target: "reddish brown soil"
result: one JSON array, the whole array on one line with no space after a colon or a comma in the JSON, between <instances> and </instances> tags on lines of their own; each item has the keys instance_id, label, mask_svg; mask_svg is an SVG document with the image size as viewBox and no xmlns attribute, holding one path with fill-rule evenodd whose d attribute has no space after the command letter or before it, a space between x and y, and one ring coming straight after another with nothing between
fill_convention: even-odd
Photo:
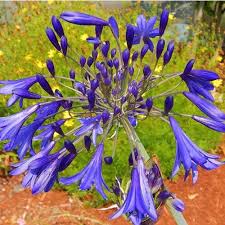
<instances>
[{"instance_id":1,"label":"reddish brown soil","mask_svg":"<svg viewBox=\"0 0 225 225\"><path fill-rule=\"evenodd\" d=\"M123 218L112 221L108 220L108 216L113 212L111 211L105 212L85 207L79 199L69 197L67 193L62 191L51 191L48 193L32 196L29 190L23 190L19 184L20 178L13 177L7 180L2 178L0 181L0 225L11 225L15 224L24 225L82 225L101 224L128 225L129 223ZM200 169L199 178L197 184L193 185L190 181L184 182L180 177L177 182L167 181L168 187L180 198L185 202L186 207L184 215L189 225L224 225L225 205L224 191L225 183L224 175L225 173L225 166L213 171L204 171ZM156 225L171 225L175 224L165 209L164 209L160 220Z\"/></svg>"}]
</instances>

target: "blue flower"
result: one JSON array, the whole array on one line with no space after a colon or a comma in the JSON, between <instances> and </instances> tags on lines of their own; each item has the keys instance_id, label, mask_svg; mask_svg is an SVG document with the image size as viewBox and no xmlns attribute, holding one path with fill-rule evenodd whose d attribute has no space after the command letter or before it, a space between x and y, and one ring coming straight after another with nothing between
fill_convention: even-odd
<instances>
[{"instance_id":1,"label":"blue flower","mask_svg":"<svg viewBox=\"0 0 225 225\"><path fill-rule=\"evenodd\" d=\"M44 125L40 126L38 130L39 130L42 132L33 138L34 141L41 140L42 140L41 146L44 147L52 141L53 137L55 132L60 134L61 136L63 133L61 129L61 126L64 124L65 120L59 120L55 122L47 125Z\"/></svg>"},{"instance_id":2,"label":"blue flower","mask_svg":"<svg viewBox=\"0 0 225 225\"><path fill-rule=\"evenodd\" d=\"M225 119L225 114L221 111L214 105L208 101L202 98L197 95L187 92L183 92L184 96L187 98L194 104L204 113L209 117L217 121L224 121Z\"/></svg>"},{"instance_id":3,"label":"blue flower","mask_svg":"<svg viewBox=\"0 0 225 225\"><path fill-rule=\"evenodd\" d=\"M210 154L205 152L192 142L179 126L179 125L173 117L169 117L170 124L173 130L177 145L176 152L176 157L172 173L172 178L177 173L179 169L181 164L183 164L185 171L185 179L186 179L190 172L191 169L192 171L192 178L194 184L197 180L198 174L197 167L198 165L205 169L210 170L214 169L225 163L217 161L216 159L220 158L216 155Z\"/></svg>"},{"instance_id":4,"label":"blue flower","mask_svg":"<svg viewBox=\"0 0 225 225\"><path fill-rule=\"evenodd\" d=\"M159 28L153 29L156 22L157 18L156 16L151 18L147 21L146 20L144 16L145 15L139 15L136 22L137 24L137 26L133 26L134 32L133 44L138 44L143 40L145 44L148 44L151 51L153 51L153 44L150 38L155 38L153 37L159 36Z\"/></svg>"},{"instance_id":5,"label":"blue flower","mask_svg":"<svg viewBox=\"0 0 225 225\"><path fill-rule=\"evenodd\" d=\"M130 186L125 200L119 210L112 215L110 219L115 219L122 215L123 214L127 214L131 216L132 221L136 220L135 224L141 224L142 219L143 219L148 216L152 221L156 221L157 219L157 213L154 205L154 201L149 187L147 178L146 178L144 165L143 161L139 158L137 166L132 169ZM135 216L135 218L132 217Z\"/></svg>"},{"instance_id":6,"label":"blue flower","mask_svg":"<svg viewBox=\"0 0 225 225\"><path fill-rule=\"evenodd\" d=\"M1 142L3 140L11 139L11 138L16 136L24 123L39 107L38 103L37 105L32 106L18 113L5 117L1 117L0 120L0 138Z\"/></svg>"},{"instance_id":7,"label":"blue flower","mask_svg":"<svg viewBox=\"0 0 225 225\"><path fill-rule=\"evenodd\" d=\"M63 12L60 16L60 18L68 22L79 25L95 25L108 26L108 22L100 18L83 13L77 12Z\"/></svg>"},{"instance_id":8,"label":"blue flower","mask_svg":"<svg viewBox=\"0 0 225 225\"><path fill-rule=\"evenodd\" d=\"M22 101L23 99L22 97L18 95L13 92L14 90L19 89L27 90L37 82L37 80L36 76L32 76L32 77L25 78L17 80L12 80L0 81L0 84L3 84L4 86L0 88L0 94L2 94L7 95L12 94L11 98L8 101L7 106L11 106L17 102L18 100Z\"/></svg>"},{"instance_id":9,"label":"blue flower","mask_svg":"<svg viewBox=\"0 0 225 225\"><path fill-rule=\"evenodd\" d=\"M60 182L66 185L69 185L76 182L80 182L79 186L81 190L86 190L90 189L92 185L95 185L96 190L101 194L104 199L106 199L107 198L105 193L104 192L103 188L109 190L102 176L102 158L104 149L104 145L102 143L97 146L96 151L93 157L89 163L85 168L75 175L70 177L60 179Z\"/></svg>"},{"instance_id":10,"label":"blue flower","mask_svg":"<svg viewBox=\"0 0 225 225\"><path fill-rule=\"evenodd\" d=\"M214 86L210 83L211 81L219 79L219 76L215 73L211 71L205 70L194 70L192 69L194 62L194 60L190 60L187 64L185 68L183 74L182 72L181 77L185 82L191 93L198 95L200 95L207 99L211 101L214 101L214 99L211 93L209 92L212 91L214 88Z\"/></svg>"},{"instance_id":11,"label":"blue flower","mask_svg":"<svg viewBox=\"0 0 225 225\"><path fill-rule=\"evenodd\" d=\"M78 120L82 123L82 125L75 133L76 136L81 136L89 132L92 132L92 139L94 146L96 146L97 136L102 134L103 132L103 130L100 124L101 119L101 115L98 115L98 116L90 118L82 118Z\"/></svg>"}]
</instances>

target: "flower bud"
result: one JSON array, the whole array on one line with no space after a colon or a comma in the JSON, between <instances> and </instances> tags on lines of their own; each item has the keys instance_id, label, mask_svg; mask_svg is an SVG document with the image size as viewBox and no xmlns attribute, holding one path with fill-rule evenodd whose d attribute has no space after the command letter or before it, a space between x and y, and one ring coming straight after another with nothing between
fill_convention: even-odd
<instances>
[{"instance_id":1,"label":"flower bud","mask_svg":"<svg viewBox=\"0 0 225 225\"><path fill-rule=\"evenodd\" d=\"M67 40L68 39L64 36L62 36L61 39L60 44L61 42L61 47L63 55L66 56L67 52L68 45Z\"/></svg>"},{"instance_id":2,"label":"flower bud","mask_svg":"<svg viewBox=\"0 0 225 225\"><path fill-rule=\"evenodd\" d=\"M55 31L61 39L62 36L64 36L64 31L62 26L61 23L56 16L52 16L52 20L51 20L53 27Z\"/></svg>"},{"instance_id":3,"label":"flower bud","mask_svg":"<svg viewBox=\"0 0 225 225\"><path fill-rule=\"evenodd\" d=\"M95 104L95 92L91 90L89 90L87 94L89 105L89 110L92 110L94 108Z\"/></svg>"},{"instance_id":4,"label":"flower bud","mask_svg":"<svg viewBox=\"0 0 225 225\"><path fill-rule=\"evenodd\" d=\"M87 64L90 68L91 66L92 65L94 61L93 57L90 57L89 55L87 62Z\"/></svg>"},{"instance_id":5,"label":"flower bud","mask_svg":"<svg viewBox=\"0 0 225 225\"><path fill-rule=\"evenodd\" d=\"M55 75L55 70L54 65L52 61L53 60L47 60L46 63L47 68L50 73L54 78Z\"/></svg>"},{"instance_id":6,"label":"flower bud","mask_svg":"<svg viewBox=\"0 0 225 225\"><path fill-rule=\"evenodd\" d=\"M91 138L88 136L84 136L84 144L85 148L89 151L91 146L92 140L91 142Z\"/></svg>"},{"instance_id":7,"label":"flower bud","mask_svg":"<svg viewBox=\"0 0 225 225\"><path fill-rule=\"evenodd\" d=\"M110 113L106 110L104 110L101 117L102 117L103 124L104 124L108 121L110 117Z\"/></svg>"},{"instance_id":8,"label":"flower bud","mask_svg":"<svg viewBox=\"0 0 225 225\"><path fill-rule=\"evenodd\" d=\"M96 60L98 55L98 51L97 50L93 50L92 52L92 56L94 61Z\"/></svg>"},{"instance_id":9,"label":"flower bud","mask_svg":"<svg viewBox=\"0 0 225 225\"><path fill-rule=\"evenodd\" d=\"M153 100L151 98L147 98L145 104L148 111L149 112L152 108L153 104Z\"/></svg>"},{"instance_id":10,"label":"flower bud","mask_svg":"<svg viewBox=\"0 0 225 225\"><path fill-rule=\"evenodd\" d=\"M86 87L83 83L77 82L75 84L75 88L79 91L84 95L86 94Z\"/></svg>"},{"instance_id":11,"label":"flower bud","mask_svg":"<svg viewBox=\"0 0 225 225\"><path fill-rule=\"evenodd\" d=\"M86 58L83 56L81 56L80 59L80 63L81 67L84 67L86 62Z\"/></svg>"},{"instance_id":12,"label":"flower bud","mask_svg":"<svg viewBox=\"0 0 225 225\"><path fill-rule=\"evenodd\" d=\"M134 73L134 68L131 66L129 66L128 69L129 74L132 76Z\"/></svg>"},{"instance_id":13,"label":"flower bud","mask_svg":"<svg viewBox=\"0 0 225 225\"><path fill-rule=\"evenodd\" d=\"M165 45L165 41L162 39L160 39L157 44L156 51L156 55L157 61L159 59L163 51Z\"/></svg>"},{"instance_id":14,"label":"flower bud","mask_svg":"<svg viewBox=\"0 0 225 225\"><path fill-rule=\"evenodd\" d=\"M111 59L107 61L107 65L111 68L113 67L113 61Z\"/></svg>"},{"instance_id":15,"label":"flower bud","mask_svg":"<svg viewBox=\"0 0 225 225\"><path fill-rule=\"evenodd\" d=\"M168 22L169 12L168 10L164 9L161 14L160 19L159 31L159 35L161 36L163 35L166 28Z\"/></svg>"},{"instance_id":16,"label":"flower bud","mask_svg":"<svg viewBox=\"0 0 225 225\"><path fill-rule=\"evenodd\" d=\"M147 52L149 48L150 47L146 44L142 47L140 55L141 61L143 59Z\"/></svg>"},{"instance_id":17,"label":"flower bud","mask_svg":"<svg viewBox=\"0 0 225 225\"><path fill-rule=\"evenodd\" d=\"M115 106L114 109L114 116L115 116L120 113L121 113L121 109L117 106Z\"/></svg>"},{"instance_id":18,"label":"flower bud","mask_svg":"<svg viewBox=\"0 0 225 225\"><path fill-rule=\"evenodd\" d=\"M93 79L92 81L91 79L90 86L91 84L91 88L94 92L98 87L99 85L99 81L97 79Z\"/></svg>"},{"instance_id":19,"label":"flower bud","mask_svg":"<svg viewBox=\"0 0 225 225\"><path fill-rule=\"evenodd\" d=\"M132 56L132 60L133 62L137 60L139 53L136 51L135 51Z\"/></svg>"},{"instance_id":20,"label":"flower bud","mask_svg":"<svg viewBox=\"0 0 225 225\"><path fill-rule=\"evenodd\" d=\"M110 49L110 43L111 42L107 41L103 44L101 51L102 49L102 52L103 56L107 58L109 49Z\"/></svg>"},{"instance_id":21,"label":"flower bud","mask_svg":"<svg viewBox=\"0 0 225 225\"><path fill-rule=\"evenodd\" d=\"M74 154L77 155L77 151L75 147L71 141L67 140L64 141L64 146L69 152Z\"/></svg>"},{"instance_id":22,"label":"flower bud","mask_svg":"<svg viewBox=\"0 0 225 225\"><path fill-rule=\"evenodd\" d=\"M196 60L192 59L187 62L189 63L187 63L183 73L183 75L187 75L190 74L191 71L193 67L195 61Z\"/></svg>"},{"instance_id":23,"label":"flower bud","mask_svg":"<svg viewBox=\"0 0 225 225\"><path fill-rule=\"evenodd\" d=\"M39 74L37 74L36 77L38 82L43 89L44 90L50 95L54 96L54 94L49 84L43 75Z\"/></svg>"},{"instance_id":24,"label":"flower bud","mask_svg":"<svg viewBox=\"0 0 225 225\"><path fill-rule=\"evenodd\" d=\"M75 78L75 71L71 69L69 73L70 79L74 80Z\"/></svg>"},{"instance_id":25,"label":"flower bud","mask_svg":"<svg viewBox=\"0 0 225 225\"><path fill-rule=\"evenodd\" d=\"M136 148L133 150L133 153L132 155L132 153L130 153L128 161L130 166L134 165L133 164L133 154L134 154L135 160L137 160L138 156L138 152Z\"/></svg>"},{"instance_id":26,"label":"flower bud","mask_svg":"<svg viewBox=\"0 0 225 225\"><path fill-rule=\"evenodd\" d=\"M113 48L111 51L111 58L114 58L116 54L116 48Z\"/></svg>"},{"instance_id":27,"label":"flower bud","mask_svg":"<svg viewBox=\"0 0 225 225\"><path fill-rule=\"evenodd\" d=\"M168 45L167 50L164 54L164 65L168 64L172 56L174 49L174 42L172 41L170 41Z\"/></svg>"},{"instance_id":28,"label":"flower bud","mask_svg":"<svg viewBox=\"0 0 225 225\"><path fill-rule=\"evenodd\" d=\"M165 115L169 115L168 114L171 110L173 107L174 101L173 96L167 96L165 100L164 107L164 111Z\"/></svg>"},{"instance_id":29,"label":"flower bud","mask_svg":"<svg viewBox=\"0 0 225 225\"><path fill-rule=\"evenodd\" d=\"M151 72L151 70L149 66L147 65L145 65L143 69L144 78L146 79L150 76Z\"/></svg>"},{"instance_id":30,"label":"flower bud","mask_svg":"<svg viewBox=\"0 0 225 225\"><path fill-rule=\"evenodd\" d=\"M119 62L118 58L114 58L116 59L113 59L113 63L115 68L116 68L117 71L119 67Z\"/></svg>"},{"instance_id":31,"label":"flower bud","mask_svg":"<svg viewBox=\"0 0 225 225\"><path fill-rule=\"evenodd\" d=\"M130 51L127 49L125 49L122 53L122 57L125 68L128 64L130 56Z\"/></svg>"},{"instance_id":32,"label":"flower bud","mask_svg":"<svg viewBox=\"0 0 225 225\"><path fill-rule=\"evenodd\" d=\"M59 51L61 50L61 48L59 44L55 34L53 30L52 29L47 27L46 30L46 34L48 38L54 47Z\"/></svg>"},{"instance_id":33,"label":"flower bud","mask_svg":"<svg viewBox=\"0 0 225 225\"><path fill-rule=\"evenodd\" d=\"M110 156L106 156L108 157L104 157L104 161L106 164L111 165L113 162L113 158Z\"/></svg>"},{"instance_id":34,"label":"flower bud","mask_svg":"<svg viewBox=\"0 0 225 225\"><path fill-rule=\"evenodd\" d=\"M128 24L127 27L126 32L126 36L127 48L130 50L132 48L134 35L134 30L132 25Z\"/></svg>"}]
</instances>

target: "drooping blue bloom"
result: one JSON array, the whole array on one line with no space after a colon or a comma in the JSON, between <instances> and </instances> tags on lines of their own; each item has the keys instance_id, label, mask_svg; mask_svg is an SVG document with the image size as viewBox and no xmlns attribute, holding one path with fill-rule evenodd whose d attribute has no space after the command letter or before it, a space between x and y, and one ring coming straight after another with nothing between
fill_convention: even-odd
<instances>
[{"instance_id":1,"label":"drooping blue bloom","mask_svg":"<svg viewBox=\"0 0 225 225\"><path fill-rule=\"evenodd\" d=\"M198 116L193 115L192 118L193 119L198 122L211 129L219 132L225 132L225 124L221 122L217 121L214 120L209 118Z\"/></svg>"},{"instance_id":2,"label":"drooping blue bloom","mask_svg":"<svg viewBox=\"0 0 225 225\"><path fill-rule=\"evenodd\" d=\"M167 114L172 110L174 103L174 101L173 96L167 96L164 103L164 111L165 115L169 115Z\"/></svg>"},{"instance_id":3,"label":"drooping blue bloom","mask_svg":"<svg viewBox=\"0 0 225 225\"><path fill-rule=\"evenodd\" d=\"M187 98L194 104L204 113L211 118L217 121L224 121L225 119L225 114L221 111L214 105L210 102L202 98L197 95L187 92L183 92L184 96Z\"/></svg>"},{"instance_id":4,"label":"drooping blue bloom","mask_svg":"<svg viewBox=\"0 0 225 225\"><path fill-rule=\"evenodd\" d=\"M103 130L100 124L101 119L101 115L98 115L98 116L90 118L82 118L78 120L82 123L82 125L75 133L76 136L81 136L90 132L92 133L92 139L94 146L96 146L97 140L97 136L102 134L103 132Z\"/></svg>"},{"instance_id":5,"label":"drooping blue bloom","mask_svg":"<svg viewBox=\"0 0 225 225\"><path fill-rule=\"evenodd\" d=\"M159 35L161 36L163 35L166 28L168 22L169 12L168 10L164 9L161 14L160 19L159 31Z\"/></svg>"},{"instance_id":6,"label":"drooping blue bloom","mask_svg":"<svg viewBox=\"0 0 225 225\"><path fill-rule=\"evenodd\" d=\"M151 191L149 187L147 179L145 174L145 170L143 161L140 158L138 161L137 167L136 165L132 170L131 177L131 182L125 199L120 209L111 216L111 219L115 219L122 215L122 214L126 214L131 215L136 217L136 221L135 219L137 225L141 224L142 219L143 219L148 216L152 221L156 221L157 219L157 213L154 204L154 202Z\"/></svg>"},{"instance_id":7,"label":"drooping blue bloom","mask_svg":"<svg viewBox=\"0 0 225 225\"><path fill-rule=\"evenodd\" d=\"M5 117L1 117L0 120L0 138L1 142L3 140L11 139L11 138L16 136L24 123L33 113L37 111L40 106L38 104L33 106L32 106L18 113Z\"/></svg>"},{"instance_id":8,"label":"drooping blue bloom","mask_svg":"<svg viewBox=\"0 0 225 225\"><path fill-rule=\"evenodd\" d=\"M17 80L4 80L6 81L1 80L0 83L4 85L0 88L0 94L2 94L7 95L12 94L12 96L8 101L7 105L10 106L11 106L17 102L19 100L23 100L23 98L13 93L14 90L16 89L29 90L29 88L33 86L37 81L36 75L31 77L25 78Z\"/></svg>"},{"instance_id":9,"label":"drooping blue bloom","mask_svg":"<svg viewBox=\"0 0 225 225\"><path fill-rule=\"evenodd\" d=\"M50 73L54 78L55 75L55 71L54 62L53 64L52 60L47 60L46 63L47 68Z\"/></svg>"},{"instance_id":10,"label":"drooping blue bloom","mask_svg":"<svg viewBox=\"0 0 225 225\"><path fill-rule=\"evenodd\" d=\"M61 48L59 44L56 36L54 32L51 28L47 27L46 30L46 34L49 40L56 49L56 50L61 51Z\"/></svg>"},{"instance_id":11,"label":"drooping blue bloom","mask_svg":"<svg viewBox=\"0 0 225 225\"><path fill-rule=\"evenodd\" d=\"M109 190L102 176L102 158L104 149L104 145L101 143L97 146L96 151L88 165L85 168L75 175L70 177L64 178L60 178L60 182L66 185L69 185L76 182L79 182L79 186L81 190L88 190L93 186L91 185L95 185L96 190L99 192L104 199L107 199L106 195L104 192L103 188Z\"/></svg>"},{"instance_id":12,"label":"drooping blue bloom","mask_svg":"<svg viewBox=\"0 0 225 225\"><path fill-rule=\"evenodd\" d=\"M52 16L52 20L51 20L53 27L55 31L61 39L62 36L64 36L64 31L62 26L61 23L56 16Z\"/></svg>"},{"instance_id":13,"label":"drooping blue bloom","mask_svg":"<svg viewBox=\"0 0 225 225\"><path fill-rule=\"evenodd\" d=\"M109 24L108 22L100 18L90 15L84 13L76 12L63 12L60 16L60 18L68 22L79 25L95 25L108 26Z\"/></svg>"},{"instance_id":14,"label":"drooping blue bloom","mask_svg":"<svg viewBox=\"0 0 225 225\"><path fill-rule=\"evenodd\" d=\"M62 36L60 42L63 55L66 56L67 54L67 50L68 46L67 39L65 36Z\"/></svg>"},{"instance_id":15,"label":"drooping blue bloom","mask_svg":"<svg viewBox=\"0 0 225 225\"><path fill-rule=\"evenodd\" d=\"M157 43L156 51L156 55L157 61L159 59L164 49L165 43L166 42L162 39L160 39Z\"/></svg>"},{"instance_id":16,"label":"drooping blue bloom","mask_svg":"<svg viewBox=\"0 0 225 225\"><path fill-rule=\"evenodd\" d=\"M194 60L190 60L187 64L185 68L183 74L182 72L181 77L185 82L191 93L198 95L200 95L207 99L211 101L214 101L214 99L211 93L209 92L212 91L214 88L214 86L210 83L211 81L219 79L219 76L215 73L211 71L205 70L194 70L192 69L194 62Z\"/></svg>"},{"instance_id":17,"label":"drooping blue bloom","mask_svg":"<svg viewBox=\"0 0 225 225\"><path fill-rule=\"evenodd\" d=\"M216 155L211 154L207 153L202 150L190 140L188 136L182 130L179 125L173 117L169 117L170 124L174 133L174 134L176 141L177 146L176 151L176 157L172 173L172 178L177 173L179 169L181 164L183 164L185 171L185 179L186 179L190 172L191 169L192 171L192 178L194 184L197 180L198 174L197 167L198 165L205 169L210 170L214 169L225 163L217 161L218 158L220 158Z\"/></svg>"},{"instance_id":18,"label":"drooping blue bloom","mask_svg":"<svg viewBox=\"0 0 225 225\"><path fill-rule=\"evenodd\" d=\"M39 127L39 131L41 131L41 133L35 136L33 139L35 141L41 140L42 141L41 146L44 147L48 145L53 139L54 134L55 132L61 135L63 134L62 129L61 131L61 127L64 123L66 121L61 119L53 123L51 123L47 125L43 125Z\"/></svg>"},{"instance_id":19,"label":"drooping blue bloom","mask_svg":"<svg viewBox=\"0 0 225 225\"><path fill-rule=\"evenodd\" d=\"M133 44L138 44L143 40L145 44L148 44L151 51L153 51L153 44L150 38L155 38L153 37L159 36L159 30L158 28L154 29L154 26L156 22L157 17L156 16L151 18L147 21L143 15L139 15L136 22L137 24L137 26L133 26L134 31L134 35Z\"/></svg>"}]
</instances>

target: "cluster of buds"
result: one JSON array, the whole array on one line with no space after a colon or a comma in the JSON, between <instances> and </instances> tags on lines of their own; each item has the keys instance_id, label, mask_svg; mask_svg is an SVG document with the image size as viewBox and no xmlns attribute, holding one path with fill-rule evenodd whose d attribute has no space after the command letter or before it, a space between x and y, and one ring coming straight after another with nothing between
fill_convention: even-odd
<instances>
[{"instance_id":1,"label":"cluster of buds","mask_svg":"<svg viewBox=\"0 0 225 225\"><path fill-rule=\"evenodd\" d=\"M174 134L177 146L175 162L172 171L172 177L176 175L182 164L185 171L185 179L192 173L193 182L197 181L198 172L196 167L200 166L208 170L214 169L223 164L216 155L210 154L205 152L192 142L179 125L174 117L192 119L211 129L221 132L225 131L225 114L213 104L214 99L210 92L214 87L210 82L219 78L217 74L210 71L193 69L194 60L190 60L185 67L183 72L171 74L157 74L155 70L160 62L163 68L169 64L174 51L174 42L170 41L166 44L163 35L167 25L169 12L164 8L159 19L159 27L155 27L158 19L156 16L147 20L143 15L137 17L136 25L126 24L126 48L122 50L119 27L115 18L111 17L107 20L79 12L63 12L59 18L75 25L95 27L95 34L86 39L91 47L90 55L85 56L74 50L67 38L61 23L57 17L52 17L52 28L46 28L46 35L55 49L63 54L67 62L71 63L67 76L58 74L52 60L48 59L46 63L49 74L38 74L22 79L1 81L0 94L11 95L7 103L8 108L18 102L21 108L20 112L9 116L0 118L0 141L7 141L4 147L4 151L11 151L16 149L20 161L12 165L11 175L25 174L22 183L24 187L30 187L33 194L50 191L56 181L66 185L78 184L81 191L94 187L105 200L107 198L106 191L115 193L119 198L118 209L110 218L114 219L124 214L135 224L140 224L146 221L155 222L158 218L157 209L168 200L172 200L173 207L179 211L183 211L184 207L182 201L178 199L165 187L158 166L154 163L146 164L151 160L140 141L135 131L139 119L143 120L148 117L158 118L170 125ZM127 190L123 191L124 184L118 178L111 189L104 181L102 170L102 164L114 164L114 157L119 148L116 144L116 139L113 153L110 157L104 153L105 142L113 130L116 138L121 126L125 130L130 144L127 158L131 169L131 179L127 186ZM66 169L76 158L78 154L86 151L93 152L93 156L85 167L73 176L61 178L60 173ZM173 111L174 99L178 95L182 95L199 108L207 117L191 115ZM162 93L155 95L150 94L152 89L156 90L173 79L178 81L176 85ZM75 126L70 130L65 132L65 125L67 120L79 121L80 126ZM108 40L103 40L102 33L103 29L111 32L115 46ZM38 102L23 110L23 100L33 99ZM52 79L67 92L50 87ZM188 90L178 91L174 90L185 82ZM155 105L157 99L164 100L164 107L160 108ZM30 90L34 85L38 85L41 90L35 93ZM151 63L145 63L146 55L151 55ZM65 112L69 114L70 118L62 118Z\"/></svg>"}]
</instances>

